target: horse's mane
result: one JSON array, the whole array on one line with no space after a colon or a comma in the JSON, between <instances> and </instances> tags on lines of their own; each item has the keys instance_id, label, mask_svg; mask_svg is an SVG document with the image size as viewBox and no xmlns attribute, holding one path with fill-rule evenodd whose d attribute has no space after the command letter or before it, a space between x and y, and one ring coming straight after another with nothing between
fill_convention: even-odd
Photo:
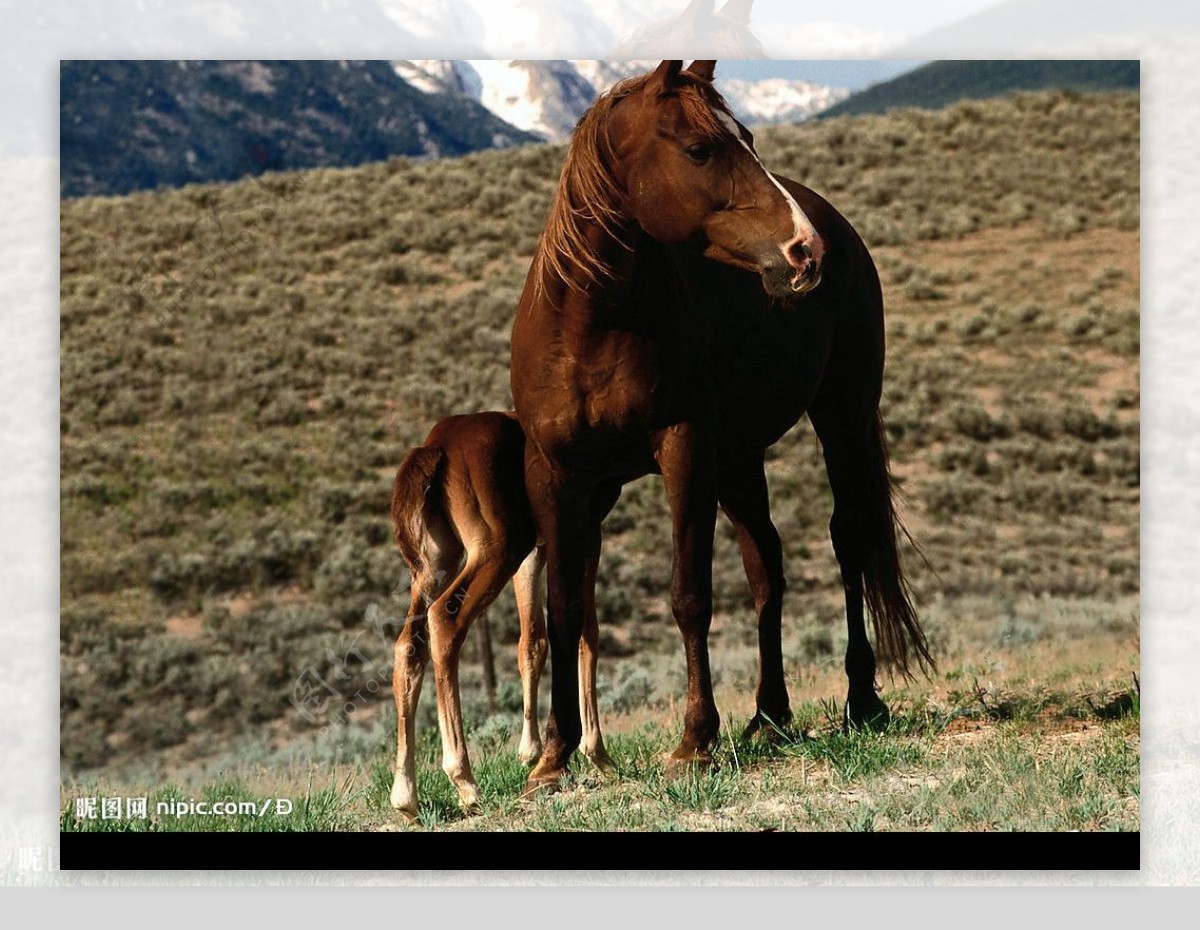
<instances>
[{"instance_id":1,"label":"horse's mane","mask_svg":"<svg viewBox=\"0 0 1200 930\"><path fill-rule=\"evenodd\" d=\"M580 118L573 133L551 210L534 261L535 282L540 289L549 276L580 290L612 278L612 271L586 233L592 223L626 249L632 249L626 238L629 219L623 211L624 193L612 175L606 126L608 117L615 104L643 88L653 75L649 74L621 81L605 94ZM728 113L728 105L710 82L685 72L680 72L671 91L680 101L686 118L701 138L713 140L729 137L730 131L716 114L721 111Z\"/></svg>"}]
</instances>

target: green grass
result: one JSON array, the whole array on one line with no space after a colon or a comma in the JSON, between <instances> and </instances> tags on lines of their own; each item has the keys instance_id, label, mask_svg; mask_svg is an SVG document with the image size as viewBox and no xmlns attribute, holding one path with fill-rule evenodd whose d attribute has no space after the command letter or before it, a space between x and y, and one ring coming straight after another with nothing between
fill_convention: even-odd
<instances>
[{"instance_id":1,"label":"green grass","mask_svg":"<svg viewBox=\"0 0 1200 930\"><path fill-rule=\"evenodd\" d=\"M65 787L62 830L345 830L382 829L659 831L682 830L1138 830L1139 764L1136 710L1116 718L1094 719L1074 730L1012 721L962 727L937 714L902 712L886 733L845 733L828 727L771 741L737 738L722 741L712 767L667 775L662 762L674 742L666 728L652 724L614 735L608 743L619 773L604 777L577 758L561 791L531 799L521 798L526 772L510 745L488 745L476 754L474 768L481 791L482 813L467 815L459 808L454 791L438 767L435 740L424 738L418 757L420 808L417 824L410 825L390 812L391 758L380 752L367 761L308 774L308 784L294 794L294 813L287 817L156 816L144 821L80 821L74 817L73 795L100 787ZM171 785L152 794L151 804L172 799L263 800L252 776L226 779L195 791ZM285 780L303 778L300 771L282 775ZM746 721L734 720L734 732Z\"/></svg>"}]
</instances>

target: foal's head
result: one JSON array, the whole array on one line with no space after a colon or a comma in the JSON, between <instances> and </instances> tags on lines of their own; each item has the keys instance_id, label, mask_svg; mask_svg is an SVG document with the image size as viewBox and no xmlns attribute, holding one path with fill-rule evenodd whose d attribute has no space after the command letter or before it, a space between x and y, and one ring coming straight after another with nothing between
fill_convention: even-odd
<instances>
[{"instance_id":1,"label":"foal's head","mask_svg":"<svg viewBox=\"0 0 1200 930\"><path fill-rule=\"evenodd\" d=\"M707 257L760 274L767 292L776 297L803 294L819 284L824 245L817 231L791 195L758 160L751 134L732 115L712 84L714 61L696 61L685 71L678 60L663 62L653 73L618 84L582 121L572 148L592 142L600 147L622 218L635 221L648 236L665 243L695 242ZM572 165L570 154L563 181Z\"/></svg>"}]
</instances>

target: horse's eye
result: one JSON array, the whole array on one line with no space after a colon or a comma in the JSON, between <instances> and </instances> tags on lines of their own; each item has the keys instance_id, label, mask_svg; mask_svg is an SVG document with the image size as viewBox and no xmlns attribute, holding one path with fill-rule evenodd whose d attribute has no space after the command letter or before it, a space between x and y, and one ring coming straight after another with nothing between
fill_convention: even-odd
<instances>
[{"instance_id":1,"label":"horse's eye","mask_svg":"<svg viewBox=\"0 0 1200 930\"><path fill-rule=\"evenodd\" d=\"M712 146L706 143L697 143L686 148L686 153L691 160L697 164L702 165L709 161L714 152Z\"/></svg>"}]
</instances>

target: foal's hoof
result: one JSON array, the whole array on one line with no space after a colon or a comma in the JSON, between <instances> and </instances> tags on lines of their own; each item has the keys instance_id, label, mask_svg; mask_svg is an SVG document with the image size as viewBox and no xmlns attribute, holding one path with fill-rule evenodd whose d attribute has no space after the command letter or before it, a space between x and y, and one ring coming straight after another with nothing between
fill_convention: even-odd
<instances>
[{"instance_id":1,"label":"foal's hoof","mask_svg":"<svg viewBox=\"0 0 1200 930\"><path fill-rule=\"evenodd\" d=\"M409 824L417 823L419 818L417 804L415 800L399 803L394 797L390 803L394 811Z\"/></svg>"},{"instance_id":2,"label":"foal's hoof","mask_svg":"<svg viewBox=\"0 0 1200 930\"><path fill-rule=\"evenodd\" d=\"M397 780L394 784L389 797L391 807L409 823L417 822L418 816L418 804L414 787Z\"/></svg>"},{"instance_id":3,"label":"foal's hoof","mask_svg":"<svg viewBox=\"0 0 1200 930\"><path fill-rule=\"evenodd\" d=\"M542 754L543 748L541 743L531 743L527 745L523 743L518 747L518 758L525 766L533 766L538 760Z\"/></svg>"},{"instance_id":4,"label":"foal's hoof","mask_svg":"<svg viewBox=\"0 0 1200 930\"><path fill-rule=\"evenodd\" d=\"M606 777L612 777L618 775L618 769L616 763L607 752L603 746L591 752L584 752L591 763Z\"/></svg>"},{"instance_id":5,"label":"foal's hoof","mask_svg":"<svg viewBox=\"0 0 1200 930\"><path fill-rule=\"evenodd\" d=\"M851 729L873 731L877 732L886 730L890 722L890 713L886 705L874 692L860 698L848 697L844 715L844 727L847 731Z\"/></svg>"},{"instance_id":6,"label":"foal's hoof","mask_svg":"<svg viewBox=\"0 0 1200 930\"><path fill-rule=\"evenodd\" d=\"M405 807L401 808L394 808L397 814L408 824L415 824L419 821L418 810L414 807Z\"/></svg>"},{"instance_id":7,"label":"foal's hoof","mask_svg":"<svg viewBox=\"0 0 1200 930\"><path fill-rule=\"evenodd\" d=\"M478 787L474 783L456 784L460 807L465 815L472 816L482 813Z\"/></svg>"}]
</instances>

